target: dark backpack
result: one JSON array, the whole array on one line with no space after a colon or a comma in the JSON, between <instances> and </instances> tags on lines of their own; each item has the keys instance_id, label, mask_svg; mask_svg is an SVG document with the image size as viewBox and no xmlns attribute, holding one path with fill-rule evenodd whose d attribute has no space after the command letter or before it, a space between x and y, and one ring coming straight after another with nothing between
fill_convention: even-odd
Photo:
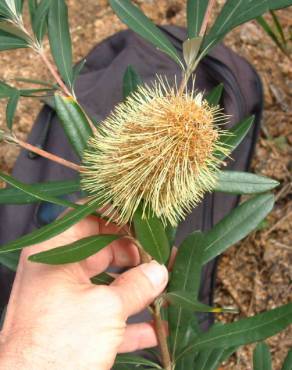
<instances>
[{"instance_id":1,"label":"dark backpack","mask_svg":"<svg viewBox=\"0 0 292 370\"><path fill-rule=\"evenodd\" d=\"M84 68L77 81L76 90L78 98L89 115L100 121L108 115L116 104L122 100L122 86L123 74L130 63L141 76L145 83L155 80L155 74L181 77L179 67L170 59L131 31L123 31L107 39L95 47L89 54ZM230 121L226 126L231 127L248 116L255 115L255 122L247 136L233 153L228 167L233 170L246 171L249 167L259 130L263 101L261 82L257 74L248 62L221 44L215 48L199 65L196 75L196 88L208 92L220 83L224 83L224 91L221 101L221 105L226 114L232 115ZM45 202L25 205L0 205L0 245L17 238L55 219L63 209ZM176 238L177 245L189 234L195 230L208 230L238 204L239 197L220 193L214 193L206 196L202 204L194 209L184 222L180 224ZM29 136L29 142L67 159L77 162L78 160L72 150L53 110L48 106L44 106L39 115ZM74 179L74 171L22 150L18 158L13 171L14 176L24 182L39 182ZM216 259L206 265L204 269L201 290L201 301L211 305L215 280ZM15 274L3 266L0 266L0 309L7 303L13 280ZM185 30L174 26L161 28L181 53L182 51L182 42L186 37ZM212 321L209 316L204 316L202 326L206 328ZM67 197L73 201L78 195L74 194Z\"/></svg>"}]
</instances>

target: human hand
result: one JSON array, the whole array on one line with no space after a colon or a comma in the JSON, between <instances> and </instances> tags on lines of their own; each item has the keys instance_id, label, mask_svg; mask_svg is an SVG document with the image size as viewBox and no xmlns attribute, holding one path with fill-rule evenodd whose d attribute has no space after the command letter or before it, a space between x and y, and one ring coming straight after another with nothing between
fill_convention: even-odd
<instances>
[{"instance_id":1,"label":"human hand","mask_svg":"<svg viewBox=\"0 0 292 370\"><path fill-rule=\"evenodd\" d=\"M142 310L154 300L165 288L168 277L166 268L155 262L140 265L122 274L109 286L96 286L90 283L90 277L101 273L109 266L135 266L140 262L137 247L127 239L119 239L95 255L79 263L56 266L37 264L27 260L29 255L63 245L91 235L117 233L117 227L111 224L107 225L96 217L90 216L62 234L41 244L26 248L22 252L8 307L4 324L0 337L0 369L11 370L70 370L107 370L111 368L118 352L131 352L139 349L156 346L157 342L155 332L150 323L144 323L127 325L126 321L128 317Z\"/></svg>"}]
</instances>

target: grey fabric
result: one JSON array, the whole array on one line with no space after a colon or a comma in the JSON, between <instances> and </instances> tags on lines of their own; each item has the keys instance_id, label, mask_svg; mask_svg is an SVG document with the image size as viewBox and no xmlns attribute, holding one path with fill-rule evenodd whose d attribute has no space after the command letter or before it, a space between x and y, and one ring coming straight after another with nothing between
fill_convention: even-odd
<instances>
[{"instance_id":1,"label":"grey fabric","mask_svg":"<svg viewBox=\"0 0 292 370\"><path fill-rule=\"evenodd\" d=\"M162 53L130 31L123 31L109 38L94 48L88 56L85 67L77 82L77 95L87 112L98 120L104 119L116 104L122 100L122 80L124 72L129 64L133 65L146 83L155 80L155 74L166 75L171 81L176 75L177 81L181 80L181 73L178 66ZM262 92L260 80L251 66L244 60L223 45L219 45L201 62L196 75L196 88L207 92L223 81L225 89L221 104L227 114L232 116L227 126L231 127L240 120L252 114L256 116L255 123L246 138L233 154L233 159L228 165L230 169L243 171L248 169L258 133L262 106ZM216 193L207 196L202 204L194 210L179 227L176 241L178 245L187 235L195 230L208 230L234 207L238 201L238 197ZM53 111L46 105L40 113L29 137L28 141L36 145L41 145L49 151L68 159L77 162L76 158ZM40 226L39 213L39 204L18 206L0 206L0 245L27 233ZM71 179L75 177L75 172L39 157L31 159L26 151L22 151L14 167L13 175L24 182L39 182L52 180ZM212 304L213 287L215 280L216 260L205 266L203 282L201 289L201 299L206 303ZM0 265L0 306L7 302L13 279L13 274L4 267ZM164 30L181 53L182 47L181 41L185 38L185 30L177 27L165 27ZM212 320L204 315L203 327L207 327ZM47 135L42 134L45 126L49 124Z\"/></svg>"}]
</instances>

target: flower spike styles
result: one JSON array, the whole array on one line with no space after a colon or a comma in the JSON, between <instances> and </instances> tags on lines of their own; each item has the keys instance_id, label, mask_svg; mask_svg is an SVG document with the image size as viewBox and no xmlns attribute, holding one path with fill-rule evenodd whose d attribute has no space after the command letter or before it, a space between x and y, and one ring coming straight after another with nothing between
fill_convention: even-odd
<instances>
[{"instance_id":1,"label":"flower spike styles","mask_svg":"<svg viewBox=\"0 0 292 370\"><path fill-rule=\"evenodd\" d=\"M100 124L99 130L89 142L83 158L82 187L101 202L106 208L105 216L110 217L118 215L118 223L123 224L129 222L140 203L143 204L145 214L150 210L164 222L176 226L202 198L206 192L211 191L216 184L219 166L223 163L214 153L230 154L230 149L219 142L219 137L227 133L220 128L219 121L224 122L227 118L218 107L210 107L202 94L195 91L180 93L176 86L171 87L167 80L160 78L151 86L141 86L124 102L119 104L106 120Z\"/></svg>"}]
</instances>

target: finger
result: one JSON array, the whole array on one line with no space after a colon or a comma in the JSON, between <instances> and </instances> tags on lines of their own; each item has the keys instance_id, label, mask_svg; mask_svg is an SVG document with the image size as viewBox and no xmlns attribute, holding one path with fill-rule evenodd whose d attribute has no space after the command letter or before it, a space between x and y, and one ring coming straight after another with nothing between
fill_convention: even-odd
<instances>
[{"instance_id":1,"label":"finger","mask_svg":"<svg viewBox=\"0 0 292 370\"><path fill-rule=\"evenodd\" d=\"M127 326L125 332L123 342L119 348L117 352L122 353L133 352L139 350L153 347L157 345L157 339L155 331L153 325L150 323L141 323L137 324L132 324Z\"/></svg>"},{"instance_id":2,"label":"finger","mask_svg":"<svg viewBox=\"0 0 292 370\"><path fill-rule=\"evenodd\" d=\"M96 254L80 262L81 267L82 266L83 270L88 278L92 277L99 274L104 271L110 266L125 267L130 267L135 266L139 263L140 259L139 253L136 246L131 242L127 239L118 239L102 250Z\"/></svg>"},{"instance_id":3,"label":"finger","mask_svg":"<svg viewBox=\"0 0 292 370\"><path fill-rule=\"evenodd\" d=\"M165 288L168 280L168 272L165 266L161 265L154 261L146 264L143 264L120 275L111 285L111 289L114 289L119 296L123 304L123 312L126 318L141 311L151 303Z\"/></svg>"},{"instance_id":4,"label":"finger","mask_svg":"<svg viewBox=\"0 0 292 370\"><path fill-rule=\"evenodd\" d=\"M104 271L110 266L125 267L132 267L137 265L140 261L140 257L139 252L136 246L130 239L126 238L122 238L117 240L112 243L106 248L82 262L82 265L87 275L87 276L91 277ZM99 234L118 234L125 235L125 230L115 224L106 222L105 220L99 219Z\"/></svg>"}]
</instances>

